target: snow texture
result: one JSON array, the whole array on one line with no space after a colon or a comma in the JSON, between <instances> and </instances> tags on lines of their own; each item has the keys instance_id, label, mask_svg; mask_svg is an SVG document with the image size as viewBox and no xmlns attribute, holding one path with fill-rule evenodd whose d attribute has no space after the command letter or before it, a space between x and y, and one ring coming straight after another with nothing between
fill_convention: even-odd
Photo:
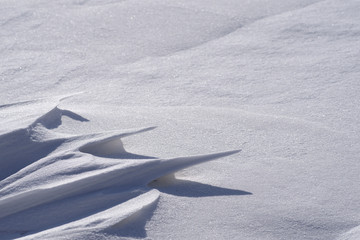
<instances>
[{"instance_id":1,"label":"snow texture","mask_svg":"<svg viewBox=\"0 0 360 240\"><path fill-rule=\"evenodd\" d=\"M1 0L0 14L0 239L255 239L273 240L286 239L360 240L360 161L360 64L360 0L223 0L174 1L164 0L62 0L56 1L34 0Z\"/></svg>"}]
</instances>

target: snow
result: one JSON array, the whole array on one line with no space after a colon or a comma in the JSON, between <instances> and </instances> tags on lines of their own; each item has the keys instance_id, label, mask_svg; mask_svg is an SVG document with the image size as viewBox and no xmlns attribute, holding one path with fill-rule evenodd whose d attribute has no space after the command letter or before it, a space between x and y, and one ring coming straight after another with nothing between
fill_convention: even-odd
<instances>
[{"instance_id":1,"label":"snow","mask_svg":"<svg viewBox=\"0 0 360 240\"><path fill-rule=\"evenodd\" d=\"M0 68L0 239L126 239L140 238L157 239L326 239L351 240L360 239L359 185L360 123L359 98L360 82L360 4L358 0L289 1L261 0L189 1L147 0L67 0L55 1L33 0L21 1L2 0L0 11L0 50L2 58Z\"/></svg>"}]
</instances>

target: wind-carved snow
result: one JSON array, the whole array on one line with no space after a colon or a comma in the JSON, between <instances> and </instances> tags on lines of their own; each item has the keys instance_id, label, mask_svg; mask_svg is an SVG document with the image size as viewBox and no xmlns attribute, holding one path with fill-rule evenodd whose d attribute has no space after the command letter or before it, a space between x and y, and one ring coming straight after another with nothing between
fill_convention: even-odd
<instances>
[{"instance_id":1,"label":"wind-carved snow","mask_svg":"<svg viewBox=\"0 0 360 240\"><path fill-rule=\"evenodd\" d=\"M101 157L113 158L136 159L150 159L155 157L139 155L130 153L126 151L120 138L127 136L124 134L120 136L117 135L103 139L100 139L93 142L88 143L78 149L81 150L79 151ZM142 129L141 130L130 133L128 135L136 134L154 129L156 127L152 127L148 128Z\"/></svg>"},{"instance_id":2,"label":"wind-carved snow","mask_svg":"<svg viewBox=\"0 0 360 240\"><path fill-rule=\"evenodd\" d=\"M22 236L35 239L115 239L148 237L152 239L292 239L296 240L311 239L359 239L360 126L359 93L360 0L255 0L249 1L171 0L76 0L56 1L36 0L16 1L2 0L0 10L0 91L0 212L0 239L12 239ZM161 172L158 167L177 162L161 158L234 149L242 148L241 162L236 155L177 173L178 180L171 174L152 181L150 175ZM80 91L84 93L59 102L65 93ZM150 178L131 182L138 173ZM148 128L134 129L143 126L160 126L154 131Z\"/></svg>"},{"instance_id":3,"label":"wind-carved snow","mask_svg":"<svg viewBox=\"0 0 360 240\"><path fill-rule=\"evenodd\" d=\"M133 225L137 215L150 215L145 209L155 204L159 196L159 191L150 188L154 187L171 194L168 188L164 189L159 182L165 182L169 183L175 181L162 180L166 176L185 168L198 164L231 155L240 152L238 150L195 156L162 159L126 152L122 142L122 138L154 129L153 127L127 131L117 131L76 135L60 133L55 130L62 124L63 115L75 121L85 122L89 120L71 111L56 107L38 118L26 128L20 129L1 135L0 154L1 167L0 198L0 233L4 239L31 233L26 239L52 238L59 237L59 230L62 236L73 236L86 230L92 232L104 231L110 234L130 234L125 220L130 218ZM223 189L227 194L236 195L244 195L252 193L239 190ZM131 234L146 236L146 231L138 229ZM23 217L31 215L28 219Z\"/></svg>"}]
</instances>

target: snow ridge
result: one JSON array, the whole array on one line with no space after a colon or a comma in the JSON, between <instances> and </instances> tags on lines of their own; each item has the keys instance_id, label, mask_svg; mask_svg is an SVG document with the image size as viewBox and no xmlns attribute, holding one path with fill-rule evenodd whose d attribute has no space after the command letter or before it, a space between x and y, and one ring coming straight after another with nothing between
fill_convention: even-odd
<instances>
[{"instance_id":1,"label":"snow ridge","mask_svg":"<svg viewBox=\"0 0 360 240\"><path fill-rule=\"evenodd\" d=\"M40 232L41 237L51 237L53 227L57 226L54 231L68 232L75 235L85 228L93 232L102 231L108 229L121 228L121 222L155 202L159 196L158 190L151 190L148 184L157 179L194 165L231 155L241 151L237 150L204 155L165 159L161 159L127 152L124 147L121 138L155 129L152 127L127 131L116 131L78 135L60 133L55 130L62 125L62 117L66 116L75 121L88 122L89 120L71 111L55 107L38 118L26 128L1 135L0 156L3 167L0 172L2 178L0 194L0 221L4 226L0 228L0 234L5 231L4 238L12 236L11 234ZM66 207L79 201L79 197L82 201L83 209L73 211L65 216L56 218L50 215L39 216L39 223L35 227L33 222L23 221L17 223L9 228L9 224L20 216L36 211L40 213L48 209L67 212ZM93 214L79 220L79 216L89 213ZM40 236L36 234L25 239L35 239ZM103 191L111 193L96 195ZM59 204L66 201L65 205Z\"/></svg>"}]
</instances>

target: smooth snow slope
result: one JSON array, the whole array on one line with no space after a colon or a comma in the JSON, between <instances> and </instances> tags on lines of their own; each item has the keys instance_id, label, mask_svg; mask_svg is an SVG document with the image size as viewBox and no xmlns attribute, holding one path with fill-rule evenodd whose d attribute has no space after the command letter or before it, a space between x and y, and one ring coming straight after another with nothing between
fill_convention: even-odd
<instances>
[{"instance_id":1,"label":"smooth snow slope","mask_svg":"<svg viewBox=\"0 0 360 240\"><path fill-rule=\"evenodd\" d=\"M360 0L326 0L322 1L228 0L224 1L110 0L15 1L3 0L0 5L0 81L0 239L127 239L138 238L161 239L307 239L359 239L360 213L360 162L360 113L359 109L360 71ZM182 170L174 176L163 176L194 164L219 158L224 158ZM242 149L240 153L223 151Z\"/></svg>"}]
</instances>

